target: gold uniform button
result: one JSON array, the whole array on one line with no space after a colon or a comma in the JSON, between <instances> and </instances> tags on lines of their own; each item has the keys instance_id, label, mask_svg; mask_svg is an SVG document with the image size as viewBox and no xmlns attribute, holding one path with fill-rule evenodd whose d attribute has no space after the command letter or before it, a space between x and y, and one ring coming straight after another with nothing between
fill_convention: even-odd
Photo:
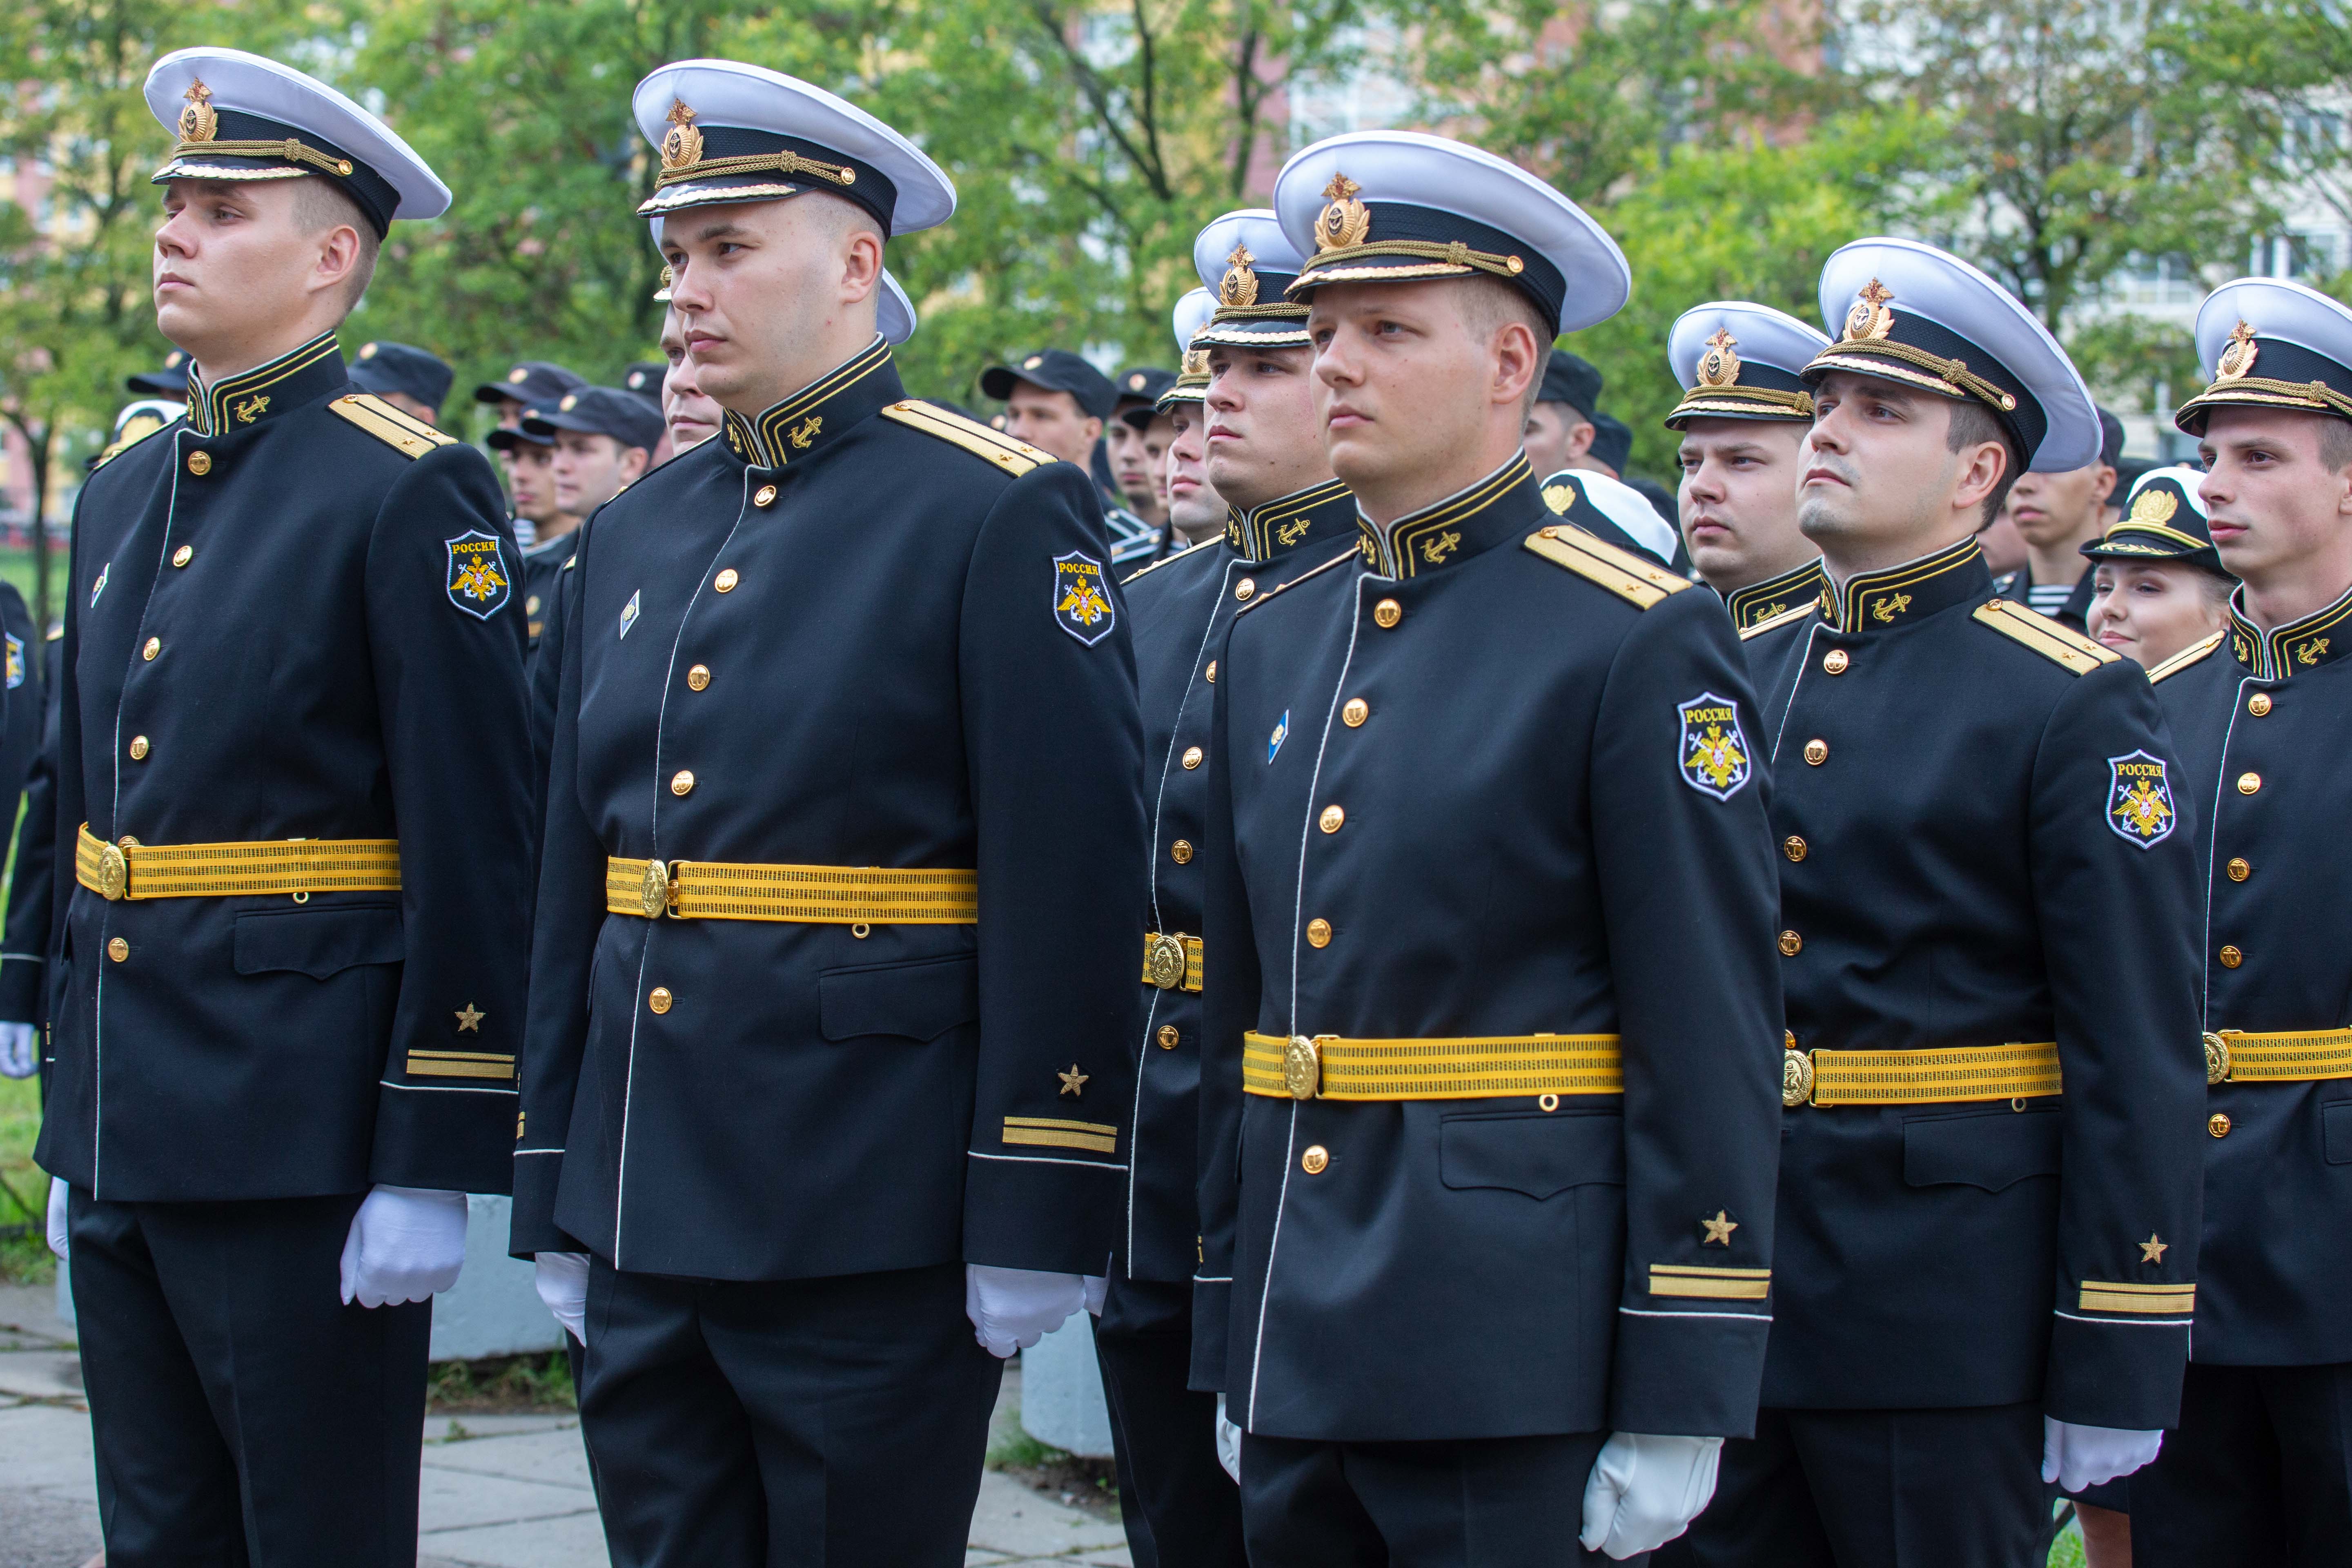
<instances>
[{"instance_id":1,"label":"gold uniform button","mask_svg":"<svg viewBox=\"0 0 2352 1568\"><path fill-rule=\"evenodd\" d=\"M1829 747L1824 740L1814 738L1805 742L1802 752L1804 761L1810 765L1819 766L1824 763L1829 753Z\"/></svg>"},{"instance_id":2,"label":"gold uniform button","mask_svg":"<svg viewBox=\"0 0 2352 1568\"><path fill-rule=\"evenodd\" d=\"M129 954L129 945L124 938L118 936L110 940L107 945L108 955L113 961L119 963L126 961Z\"/></svg>"},{"instance_id":3,"label":"gold uniform button","mask_svg":"<svg viewBox=\"0 0 2352 1568\"><path fill-rule=\"evenodd\" d=\"M176 550L172 557L172 564L176 568L184 568L189 564L193 558L193 546L183 544Z\"/></svg>"},{"instance_id":4,"label":"gold uniform button","mask_svg":"<svg viewBox=\"0 0 2352 1568\"><path fill-rule=\"evenodd\" d=\"M716 591L722 594L731 592L740 580L736 569L730 567L720 571L717 575L713 584Z\"/></svg>"},{"instance_id":5,"label":"gold uniform button","mask_svg":"<svg viewBox=\"0 0 2352 1568\"><path fill-rule=\"evenodd\" d=\"M2219 951L2217 955L2221 963L2226 968L2233 970L2242 964L2243 955L2242 950L2232 944L2225 944Z\"/></svg>"},{"instance_id":6,"label":"gold uniform button","mask_svg":"<svg viewBox=\"0 0 2352 1568\"><path fill-rule=\"evenodd\" d=\"M206 451L197 450L189 455L186 464L187 471L194 477L204 477L211 471L214 460Z\"/></svg>"},{"instance_id":7,"label":"gold uniform button","mask_svg":"<svg viewBox=\"0 0 2352 1568\"><path fill-rule=\"evenodd\" d=\"M1177 839L1171 847L1171 858L1179 865L1188 864L1193 857L1193 847L1188 840Z\"/></svg>"},{"instance_id":8,"label":"gold uniform button","mask_svg":"<svg viewBox=\"0 0 2352 1568\"><path fill-rule=\"evenodd\" d=\"M1163 1049L1174 1049L1180 1042L1181 1037L1179 1029L1173 1025L1162 1025L1158 1028L1155 1038L1160 1047Z\"/></svg>"},{"instance_id":9,"label":"gold uniform button","mask_svg":"<svg viewBox=\"0 0 2352 1568\"><path fill-rule=\"evenodd\" d=\"M128 752L131 758L135 761L143 760L149 755L152 749L148 738L143 735L133 736L128 747Z\"/></svg>"},{"instance_id":10,"label":"gold uniform button","mask_svg":"<svg viewBox=\"0 0 2352 1568\"><path fill-rule=\"evenodd\" d=\"M755 507L763 508L771 506L776 500L778 490L774 485L762 485L755 493L752 499Z\"/></svg>"},{"instance_id":11,"label":"gold uniform button","mask_svg":"<svg viewBox=\"0 0 2352 1568\"><path fill-rule=\"evenodd\" d=\"M1329 1152L1323 1145L1310 1145L1303 1152L1301 1158L1301 1168L1307 1173L1311 1175L1322 1173L1329 1164Z\"/></svg>"},{"instance_id":12,"label":"gold uniform button","mask_svg":"<svg viewBox=\"0 0 2352 1568\"><path fill-rule=\"evenodd\" d=\"M1244 577L1237 582L1234 590L1234 595L1237 602L1246 602L1255 596L1257 588L1253 578Z\"/></svg>"},{"instance_id":13,"label":"gold uniform button","mask_svg":"<svg viewBox=\"0 0 2352 1568\"><path fill-rule=\"evenodd\" d=\"M2273 700L2268 693L2257 691L2249 698L2248 711L2255 717L2264 716L2271 712L2273 706Z\"/></svg>"},{"instance_id":14,"label":"gold uniform button","mask_svg":"<svg viewBox=\"0 0 2352 1568\"><path fill-rule=\"evenodd\" d=\"M2232 1123L2231 1117L2227 1113L2216 1112L2209 1117L2207 1127L2210 1136L2217 1139L2227 1136L2231 1129Z\"/></svg>"},{"instance_id":15,"label":"gold uniform button","mask_svg":"<svg viewBox=\"0 0 2352 1568\"><path fill-rule=\"evenodd\" d=\"M1822 668L1826 673L1833 676L1843 674L1849 668L1850 660L1847 651L1841 649L1832 649L1826 654L1822 662Z\"/></svg>"},{"instance_id":16,"label":"gold uniform button","mask_svg":"<svg viewBox=\"0 0 2352 1568\"><path fill-rule=\"evenodd\" d=\"M1370 710L1368 702L1360 698L1349 700L1342 709L1343 722L1350 728L1360 727L1368 719Z\"/></svg>"},{"instance_id":17,"label":"gold uniform button","mask_svg":"<svg viewBox=\"0 0 2352 1568\"><path fill-rule=\"evenodd\" d=\"M1792 863L1803 861L1808 852L1808 845L1801 836L1790 835L1783 840L1782 847L1785 857Z\"/></svg>"},{"instance_id":18,"label":"gold uniform button","mask_svg":"<svg viewBox=\"0 0 2352 1568\"><path fill-rule=\"evenodd\" d=\"M2236 787L2239 793L2245 795L2252 795L2257 793L2262 786L2262 779L2258 773L2249 771L2240 775L2236 782Z\"/></svg>"},{"instance_id":19,"label":"gold uniform button","mask_svg":"<svg viewBox=\"0 0 2352 1568\"><path fill-rule=\"evenodd\" d=\"M142 647L142 660L152 661L157 658L160 653L162 645L159 637L151 637Z\"/></svg>"},{"instance_id":20,"label":"gold uniform button","mask_svg":"<svg viewBox=\"0 0 2352 1568\"><path fill-rule=\"evenodd\" d=\"M2252 868L2250 862L2242 858L2232 858L2226 863L2225 869L2227 875L2231 881L2243 882L2250 877Z\"/></svg>"},{"instance_id":21,"label":"gold uniform button","mask_svg":"<svg viewBox=\"0 0 2352 1568\"><path fill-rule=\"evenodd\" d=\"M1402 613L1401 605L1393 598L1385 598L1375 604L1373 617L1377 625L1382 628L1392 628L1400 623Z\"/></svg>"},{"instance_id":22,"label":"gold uniform button","mask_svg":"<svg viewBox=\"0 0 2352 1568\"><path fill-rule=\"evenodd\" d=\"M1204 752L1200 746L1193 746L1187 749L1182 756L1181 763L1182 767L1187 770L1194 770L1200 767L1204 758Z\"/></svg>"},{"instance_id":23,"label":"gold uniform button","mask_svg":"<svg viewBox=\"0 0 2352 1568\"><path fill-rule=\"evenodd\" d=\"M1328 947L1332 938L1332 928L1327 919L1316 918L1307 923L1306 935L1310 945L1318 949Z\"/></svg>"},{"instance_id":24,"label":"gold uniform button","mask_svg":"<svg viewBox=\"0 0 2352 1568\"><path fill-rule=\"evenodd\" d=\"M710 683L711 673L708 666L698 663L690 668L686 678L690 689L698 692L706 689Z\"/></svg>"},{"instance_id":25,"label":"gold uniform button","mask_svg":"<svg viewBox=\"0 0 2352 1568\"><path fill-rule=\"evenodd\" d=\"M1795 956L1801 951L1802 940L1800 934L1791 930L1784 930L1778 937L1779 951L1785 956Z\"/></svg>"},{"instance_id":26,"label":"gold uniform button","mask_svg":"<svg viewBox=\"0 0 2352 1568\"><path fill-rule=\"evenodd\" d=\"M1213 660L1206 666L1205 678L1209 683L1215 683L1217 677L1218 661Z\"/></svg>"},{"instance_id":27,"label":"gold uniform button","mask_svg":"<svg viewBox=\"0 0 2352 1568\"><path fill-rule=\"evenodd\" d=\"M1318 820L1320 830L1328 835L1337 833L1345 823L1346 814L1340 805L1335 804L1326 807L1320 815Z\"/></svg>"},{"instance_id":28,"label":"gold uniform button","mask_svg":"<svg viewBox=\"0 0 2352 1568\"><path fill-rule=\"evenodd\" d=\"M667 1014L671 1008L675 1000L669 988L657 986L652 990L648 996L648 1006L655 1014Z\"/></svg>"},{"instance_id":29,"label":"gold uniform button","mask_svg":"<svg viewBox=\"0 0 2352 1568\"><path fill-rule=\"evenodd\" d=\"M681 770L674 774L669 786L674 795L686 796L695 788L696 779L691 770Z\"/></svg>"}]
</instances>

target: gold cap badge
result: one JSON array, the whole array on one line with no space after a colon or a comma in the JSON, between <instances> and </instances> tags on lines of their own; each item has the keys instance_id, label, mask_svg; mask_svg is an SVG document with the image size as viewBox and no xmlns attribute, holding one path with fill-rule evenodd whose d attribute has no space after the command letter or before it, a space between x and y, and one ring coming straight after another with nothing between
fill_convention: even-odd
<instances>
[{"instance_id":1,"label":"gold cap badge","mask_svg":"<svg viewBox=\"0 0 2352 1568\"><path fill-rule=\"evenodd\" d=\"M559 406L560 411L571 411L576 405L578 401L578 396L576 393L568 393L560 400Z\"/></svg>"},{"instance_id":2,"label":"gold cap badge","mask_svg":"<svg viewBox=\"0 0 2352 1568\"><path fill-rule=\"evenodd\" d=\"M187 101L179 117L178 132L182 142L202 142L213 140L217 132L217 115L210 101L212 91L199 79L190 85L184 96Z\"/></svg>"},{"instance_id":3,"label":"gold cap badge","mask_svg":"<svg viewBox=\"0 0 2352 1568\"><path fill-rule=\"evenodd\" d=\"M2177 511L2179 499L2169 489L2151 488L2142 491L2132 502L2127 521L2159 526L2168 523Z\"/></svg>"},{"instance_id":4,"label":"gold cap badge","mask_svg":"<svg viewBox=\"0 0 2352 1568\"><path fill-rule=\"evenodd\" d=\"M1707 341L1707 348L1697 362L1696 372L1698 383L1703 387L1718 389L1737 384L1741 362L1735 349L1736 341L1727 330L1719 328Z\"/></svg>"},{"instance_id":5,"label":"gold cap badge","mask_svg":"<svg viewBox=\"0 0 2352 1568\"><path fill-rule=\"evenodd\" d=\"M1318 252L1361 245L1369 232L1371 217L1366 205L1356 198L1361 187L1342 174L1336 173L1323 193L1328 203L1317 220L1316 234Z\"/></svg>"},{"instance_id":6,"label":"gold cap badge","mask_svg":"<svg viewBox=\"0 0 2352 1568\"><path fill-rule=\"evenodd\" d=\"M2216 367L2216 380L2231 381L2242 378L2250 373L2259 352L2258 345L2253 342L2254 329L2242 318L2231 331L2229 342L2219 356Z\"/></svg>"},{"instance_id":7,"label":"gold cap badge","mask_svg":"<svg viewBox=\"0 0 2352 1568\"><path fill-rule=\"evenodd\" d=\"M680 100L675 99L667 118L672 128L663 138L660 150L664 171L675 171L690 167L702 160L703 134L694 123L695 112Z\"/></svg>"},{"instance_id":8,"label":"gold cap badge","mask_svg":"<svg viewBox=\"0 0 2352 1568\"><path fill-rule=\"evenodd\" d=\"M527 380L529 375L529 370L522 366L517 366L509 373L506 380L510 384L520 384Z\"/></svg>"},{"instance_id":9,"label":"gold cap badge","mask_svg":"<svg viewBox=\"0 0 2352 1568\"><path fill-rule=\"evenodd\" d=\"M1252 268L1255 258L1245 246L1238 243L1227 258L1228 268L1220 282L1219 296L1221 304L1229 307L1247 307L1255 304L1259 289L1258 280Z\"/></svg>"},{"instance_id":10,"label":"gold cap badge","mask_svg":"<svg viewBox=\"0 0 2352 1568\"><path fill-rule=\"evenodd\" d=\"M1181 364L1182 374L1189 376L1204 376L1208 374L1209 354L1207 349L1198 350L1187 350L1182 355Z\"/></svg>"},{"instance_id":11,"label":"gold cap badge","mask_svg":"<svg viewBox=\"0 0 2352 1568\"><path fill-rule=\"evenodd\" d=\"M1894 296L1874 276L1860 294L1845 319L1843 336L1848 341L1885 339L1892 329L1893 316L1885 304Z\"/></svg>"},{"instance_id":12,"label":"gold cap badge","mask_svg":"<svg viewBox=\"0 0 2352 1568\"><path fill-rule=\"evenodd\" d=\"M359 353L359 358L364 361L373 358L379 351L379 345L375 342L372 342L362 346Z\"/></svg>"}]
</instances>

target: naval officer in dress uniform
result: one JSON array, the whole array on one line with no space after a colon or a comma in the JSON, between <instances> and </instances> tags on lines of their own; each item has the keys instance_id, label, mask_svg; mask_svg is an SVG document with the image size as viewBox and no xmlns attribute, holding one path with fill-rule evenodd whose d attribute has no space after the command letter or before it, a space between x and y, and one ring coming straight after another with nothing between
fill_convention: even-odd
<instances>
[{"instance_id":1,"label":"naval officer in dress uniform","mask_svg":"<svg viewBox=\"0 0 2352 1568\"><path fill-rule=\"evenodd\" d=\"M1139 1057L1128 1231L1096 1336L1117 1439L1128 1533L1139 1566L1197 1568L1244 1563L1238 1495L1217 1462L1213 1394L1186 1391L1192 1355L1192 1294L1201 1243L1196 1201L1202 994L1217 963L1200 936L1209 775L1206 765L1218 650L1234 611L1307 571L1355 551L1355 501L1332 475L1316 419L1306 304L1286 294L1303 260L1268 209L1222 216L1196 237L1194 264L1219 307L1190 347L1206 355L1205 468L1229 510L1221 542L1166 560L1128 580L1146 737L1146 792L1155 833L1145 908L1143 981L1148 1005Z\"/></svg>"},{"instance_id":2,"label":"naval officer in dress uniform","mask_svg":"<svg viewBox=\"0 0 2352 1568\"><path fill-rule=\"evenodd\" d=\"M402 141L358 104L285 66L231 49L194 48L158 60L144 83L148 105L174 134L153 261L158 327L192 355L187 417L113 457L89 478L78 500L63 642L58 781L60 979L50 1093L37 1158L68 1186L72 1278L110 1563L414 1563L430 1294L455 1282L463 1256L467 1193L506 1189L523 1006L529 784L515 550L493 472L479 453L352 386L334 338L394 219L440 215L450 193Z\"/></svg>"},{"instance_id":3,"label":"naval officer in dress uniform","mask_svg":"<svg viewBox=\"0 0 2352 1568\"><path fill-rule=\"evenodd\" d=\"M637 86L633 110L662 165L654 196L677 315L704 390L726 406L725 434L650 472L587 523L562 594L561 674L536 921L513 1250L539 1258L559 1311L585 1347L581 1410L617 1564L735 1568L787 1560L919 1565L961 1563L1002 1361L1077 1310L1118 1242L1139 996L1136 910L1146 855L1130 632L1087 470L904 395L876 318L885 238L944 222L955 191L937 166L890 128L833 95L762 68L708 59L662 67Z\"/></svg>"},{"instance_id":4,"label":"naval officer in dress uniform","mask_svg":"<svg viewBox=\"0 0 2352 1568\"><path fill-rule=\"evenodd\" d=\"M1814 405L1801 374L1829 341L1822 331L1775 309L1743 301L1712 301L1685 311L1669 330L1669 366L1686 391L1664 423L1680 435L1678 501L1681 531L1699 579L1721 595L1736 628L1743 631L1817 597L1822 585L1819 551L1798 526L1794 491Z\"/></svg>"},{"instance_id":5,"label":"naval officer in dress uniform","mask_svg":"<svg viewBox=\"0 0 2352 1568\"><path fill-rule=\"evenodd\" d=\"M1612 547L1554 518L1521 449L1522 425L1555 337L1612 315L1631 289L1625 259L1596 223L1548 185L1481 150L1420 133L1374 131L1318 142L1285 165L1273 204L1303 263L1323 444L1360 507L1358 548L1242 605L1223 642L1207 754L1202 1223L1194 1382L1223 1390L1240 1438L1240 1477L1250 1560L1262 1568L1345 1563L1530 1564L1636 1555L1682 1530L1708 1498L1721 1440L1750 1427L1769 1310L1778 998L1761 733L1738 642L1717 603L1646 556Z\"/></svg>"},{"instance_id":6,"label":"naval officer in dress uniform","mask_svg":"<svg viewBox=\"0 0 2352 1568\"><path fill-rule=\"evenodd\" d=\"M2194 1299L2200 1068L2193 999L2194 804L2143 671L2026 607L1996 599L1974 536L2019 470L2079 468L2098 454L2097 414L2071 361L2026 308L1966 262L1906 239L1864 239L1833 253L1819 284L1823 317L1841 331L1804 374L1816 406L1798 505L1830 582L1822 600L1766 622L1748 647L1774 679L1761 727L1771 749L1788 1026L1774 1321L1757 1437L1727 1447L1717 1500L1686 1540L1660 1553L1671 1564L1904 1563L2019 1568L2047 1550L2051 1480L2075 1489L2145 1465L2176 1415Z\"/></svg>"},{"instance_id":7,"label":"naval officer in dress uniform","mask_svg":"<svg viewBox=\"0 0 2352 1568\"><path fill-rule=\"evenodd\" d=\"M2131 1489L2135 1561L2158 1566L2340 1563L2352 1559L2352 1259L2342 1241L2352 1190L2352 958L2339 914L2347 865L2344 824L2352 804L2342 761L2352 749L2352 311L2291 281L2260 279L2225 284L2200 308L2196 341L2213 382L2178 411L2176 424L2200 439L2210 534L2223 564L2242 580L2225 632L2151 671L2183 752L2184 791L2200 798L2200 957L2208 1088L2200 1129L2206 1196L2195 1331L2179 1426Z\"/></svg>"}]
</instances>

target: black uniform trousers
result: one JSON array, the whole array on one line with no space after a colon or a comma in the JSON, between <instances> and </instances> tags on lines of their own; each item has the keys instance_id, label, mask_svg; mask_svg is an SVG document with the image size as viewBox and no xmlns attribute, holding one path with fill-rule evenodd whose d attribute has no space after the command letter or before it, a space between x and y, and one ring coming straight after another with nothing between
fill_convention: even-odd
<instances>
[{"instance_id":1,"label":"black uniform trousers","mask_svg":"<svg viewBox=\"0 0 2352 1568\"><path fill-rule=\"evenodd\" d=\"M790 1281L718 1281L614 1271L601 1258L591 1260L580 1410L614 1565L630 1568L961 1568L1003 1364L979 1345L965 1313L963 1265Z\"/></svg>"},{"instance_id":2,"label":"black uniform trousers","mask_svg":"<svg viewBox=\"0 0 2352 1568\"><path fill-rule=\"evenodd\" d=\"M70 1195L70 1279L92 1424L106 1560L110 1568L413 1568L416 1561L420 1457L431 1312L429 1302L369 1310L340 1301L339 1258L362 1195L203 1203L104 1203L74 1187Z\"/></svg>"},{"instance_id":3,"label":"black uniform trousers","mask_svg":"<svg viewBox=\"0 0 2352 1568\"><path fill-rule=\"evenodd\" d=\"M1112 1426L1123 1521L1135 1568L1245 1568L1239 1491L1218 1461L1215 1442L1216 1394L1188 1390L1192 1340L1192 1284L1130 1279L1115 1268L1093 1335Z\"/></svg>"},{"instance_id":4,"label":"black uniform trousers","mask_svg":"<svg viewBox=\"0 0 2352 1568\"><path fill-rule=\"evenodd\" d=\"M2043 1436L2042 1406L2037 1402L1989 1407L1901 1410L1761 1409L1753 1438L1725 1443L1715 1496L1688 1532L1654 1554L1655 1568L2042 1568L2050 1541L2051 1493L2040 1479Z\"/></svg>"},{"instance_id":5,"label":"black uniform trousers","mask_svg":"<svg viewBox=\"0 0 2352 1568\"><path fill-rule=\"evenodd\" d=\"M2352 1364L2260 1367L2190 1363L2186 1374L2179 1427L2167 1432L2158 1460L2131 1478L2134 1562L2137 1568L2310 1568L2352 1563Z\"/></svg>"}]
</instances>

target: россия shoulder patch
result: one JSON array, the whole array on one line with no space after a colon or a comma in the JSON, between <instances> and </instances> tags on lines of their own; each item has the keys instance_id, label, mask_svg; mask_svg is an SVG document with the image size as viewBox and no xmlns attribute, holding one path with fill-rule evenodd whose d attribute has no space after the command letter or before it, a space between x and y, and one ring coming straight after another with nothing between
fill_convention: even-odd
<instances>
[{"instance_id":1,"label":"\u0440\u043e\u0441\u0441\u0438\u044f shoulder patch","mask_svg":"<svg viewBox=\"0 0 2352 1568\"><path fill-rule=\"evenodd\" d=\"M448 557L446 587L450 602L460 610L486 621L512 598L512 588L497 536L478 530L471 530L445 542Z\"/></svg>"},{"instance_id":2,"label":"\u0440\u043e\u0441\u0441\u0438\u044f shoulder patch","mask_svg":"<svg viewBox=\"0 0 2352 1568\"><path fill-rule=\"evenodd\" d=\"M1073 552L1054 557L1052 611L1056 624L1083 645L1093 646L1109 635L1116 623L1116 611L1106 586L1103 564L1083 552Z\"/></svg>"},{"instance_id":3,"label":"\u0440\u043e\u0441\u0441\u0438\u044f shoulder patch","mask_svg":"<svg viewBox=\"0 0 2352 1568\"><path fill-rule=\"evenodd\" d=\"M1698 793L1727 801L1748 784L1753 773L1748 744L1739 722L1736 701L1704 690L1697 697L1677 705L1681 731L1678 772L1684 782Z\"/></svg>"}]
</instances>

